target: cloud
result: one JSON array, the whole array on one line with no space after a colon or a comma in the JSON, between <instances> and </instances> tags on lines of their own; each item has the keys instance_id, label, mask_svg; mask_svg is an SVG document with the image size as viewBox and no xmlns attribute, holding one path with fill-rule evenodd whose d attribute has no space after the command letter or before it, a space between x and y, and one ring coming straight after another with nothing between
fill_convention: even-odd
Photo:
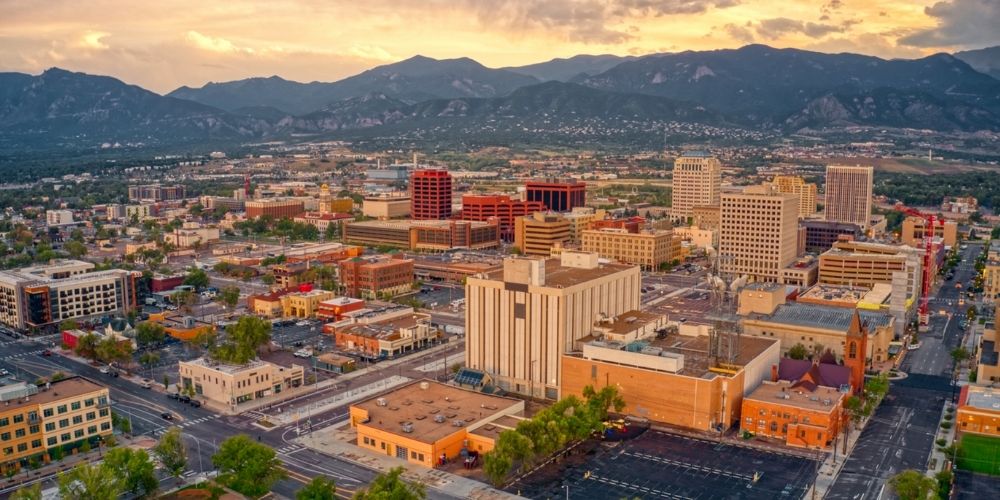
<instances>
[{"instance_id":1,"label":"cloud","mask_svg":"<svg viewBox=\"0 0 1000 500\"><path fill-rule=\"evenodd\" d=\"M186 40L196 47L200 49L212 52L225 53L245 53L252 54L255 50L251 48L242 48L238 47L230 41L224 38L218 37L206 36L196 31L190 30L185 35Z\"/></svg>"},{"instance_id":2,"label":"cloud","mask_svg":"<svg viewBox=\"0 0 1000 500\"><path fill-rule=\"evenodd\" d=\"M876 54L884 58L918 58L924 55L918 48L902 46L892 41L893 37L875 33L864 33L847 37L830 37L802 47L804 49L832 53L845 52L869 54Z\"/></svg>"},{"instance_id":3,"label":"cloud","mask_svg":"<svg viewBox=\"0 0 1000 500\"><path fill-rule=\"evenodd\" d=\"M81 36L76 45L81 48L96 50L106 50L110 48L109 45L104 42L104 39L111 35L110 33L99 31L88 31Z\"/></svg>"},{"instance_id":4,"label":"cloud","mask_svg":"<svg viewBox=\"0 0 1000 500\"><path fill-rule=\"evenodd\" d=\"M978 47L1000 44L1000 0L951 0L949 1L940 1L923 9L926 15L936 19L938 26L917 31L900 39L901 44L917 47L940 47L953 46Z\"/></svg>"},{"instance_id":5,"label":"cloud","mask_svg":"<svg viewBox=\"0 0 1000 500\"><path fill-rule=\"evenodd\" d=\"M390 62L399 60L400 58L393 55L383 48L376 45L360 44L353 44L347 51L352 55L364 59L368 59L377 61Z\"/></svg>"},{"instance_id":6,"label":"cloud","mask_svg":"<svg viewBox=\"0 0 1000 500\"><path fill-rule=\"evenodd\" d=\"M812 38L821 38L831 33L844 32L847 28L846 26L821 23L805 22L798 20L787 18L774 18L760 21L756 27L756 31L760 36L770 39L776 39L791 33L800 33Z\"/></svg>"},{"instance_id":7,"label":"cloud","mask_svg":"<svg viewBox=\"0 0 1000 500\"><path fill-rule=\"evenodd\" d=\"M732 38L735 40L746 43L752 43L754 40L754 36L751 30L746 26L737 25L732 23L724 25L722 29Z\"/></svg>"}]
</instances>

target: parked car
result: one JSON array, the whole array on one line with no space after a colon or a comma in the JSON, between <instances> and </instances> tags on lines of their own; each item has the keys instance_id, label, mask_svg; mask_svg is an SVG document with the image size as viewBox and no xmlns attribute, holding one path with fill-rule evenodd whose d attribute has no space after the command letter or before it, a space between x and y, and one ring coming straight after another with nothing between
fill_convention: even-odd
<instances>
[{"instance_id":1,"label":"parked car","mask_svg":"<svg viewBox=\"0 0 1000 500\"><path fill-rule=\"evenodd\" d=\"M168 394L167 392L167 397L171 399L177 399L179 398L179 394L178 393L170 392Z\"/></svg>"},{"instance_id":2,"label":"parked car","mask_svg":"<svg viewBox=\"0 0 1000 500\"><path fill-rule=\"evenodd\" d=\"M42 355L47 357L52 355L52 351L48 349L47 349L42 352Z\"/></svg>"},{"instance_id":3,"label":"parked car","mask_svg":"<svg viewBox=\"0 0 1000 500\"><path fill-rule=\"evenodd\" d=\"M202 406L202 404L200 401L196 400L191 400L190 403L191 406L196 408Z\"/></svg>"},{"instance_id":4,"label":"parked car","mask_svg":"<svg viewBox=\"0 0 1000 500\"><path fill-rule=\"evenodd\" d=\"M919 342L915 342L908 345L908 350L916 350L920 348L922 344L922 343L918 341Z\"/></svg>"},{"instance_id":5,"label":"parked car","mask_svg":"<svg viewBox=\"0 0 1000 500\"><path fill-rule=\"evenodd\" d=\"M145 378L141 380L139 385L143 388L147 389L151 389L153 382L149 379Z\"/></svg>"},{"instance_id":6,"label":"parked car","mask_svg":"<svg viewBox=\"0 0 1000 500\"><path fill-rule=\"evenodd\" d=\"M191 400L190 396L186 395L180 395L179 397L179 401L183 403L189 403Z\"/></svg>"},{"instance_id":7,"label":"parked car","mask_svg":"<svg viewBox=\"0 0 1000 500\"><path fill-rule=\"evenodd\" d=\"M110 372L110 368L107 366L103 366L98 370L103 374L107 374Z\"/></svg>"},{"instance_id":8,"label":"parked car","mask_svg":"<svg viewBox=\"0 0 1000 500\"><path fill-rule=\"evenodd\" d=\"M308 358L312 356L312 351L308 349L301 349L292 354L296 357L303 358Z\"/></svg>"}]
</instances>

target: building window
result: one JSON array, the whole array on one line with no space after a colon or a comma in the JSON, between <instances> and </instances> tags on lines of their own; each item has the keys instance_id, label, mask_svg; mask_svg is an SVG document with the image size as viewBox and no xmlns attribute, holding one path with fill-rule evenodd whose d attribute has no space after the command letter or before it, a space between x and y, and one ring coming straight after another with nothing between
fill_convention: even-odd
<instances>
[{"instance_id":1,"label":"building window","mask_svg":"<svg viewBox=\"0 0 1000 500\"><path fill-rule=\"evenodd\" d=\"M74 437L78 438L82 438L84 436L84 432L82 429L78 429L74 431Z\"/></svg>"},{"instance_id":2,"label":"building window","mask_svg":"<svg viewBox=\"0 0 1000 500\"><path fill-rule=\"evenodd\" d=\"M29 433L30 433L34 434L39 432L40 429L38 425L33 425L29 427Z\"/></svg>"},{"instance_id":3,"label":"building window","mask_svg":"<svg viewBox=\"0 0 1000 500\"><path fill-rule=\"evenodd\" d=\"M47 445L50 446L54 446L58 444L58 438L56 437L51 437L47 438Z\"/></svg>"},{"instance_id":4,"label":"building window","mask_svg":"<svg viewBox=\"0 0 1000 500\"><path fill-rule=\"evenodd\" d=\"M109 412L107 409L100 409L99 411L99 415L102 417L104 417L108 416Z\"/></svg>"},{"instance_id":5,"label":"building window","mask_svg":"<svg viewBox=\"0 0 1000 500\"><path fill-rule=\"evenodd\" d=\"M62 428L69 426L69 420L67 419L61 419L59 422L59 427Z\"/></svg>"},{"instance_id":6,"label":"building window","mask_svg":"<svg viewBox=\"0 0 1000 500\"><path fill-rule=\"evenodd\" d=\"M5 433L0 434L0 441L10 441L11 437L9 432L5 432Z\"/></svg>"},{"instance_id":7,"label":"building window","mask_svg":"<svg viewBox=\"0 0 1000 500\"><path fill-rule=\"evenodd\" d=\"M4 453L4 455L9 455L13 454L13 448L11 447L5 447L3 451Z\"/></svg>"},{"instance_id":8,"label":"building window","mask_svg":"<svg viewBox=\"0 0 1000 500\"><path fill-rule=\"evenodd\" d=\"M96 416L95 412L89 412L86 414L86 418L88 421L96 418Z\"/></svg>"},{"instance_id":9,"label":"building window","mask_svg":"<svg viewBox=\"0 0 1000 500\"><path fill-rule=\"evenodd\" d=\"M63 414L67 412L67 406L65 405L61 405L57 407L57 411L59 414Z\"/></svg>"},{"instance_id":10,"label":"building window","mask_svg":"<svg viewBox=\"0 0 1000 500\"><path fill-rule=\"evenodd\" d=\"M24 437L26 434L25 429L21 428L15 430L15 437L20 438L20 437Z\"/></svg>"},{"instance_id":11,"label":"building window","mask_svg":"<svg viewBox=\"0 0 1000 500\"><path fill-rule=\"evenodd\" d=\"M85 406L89 407L94 405L94 400L93 398L89 398L84 401Z\"/></svg>"},{"instance_id":12,"label":"building window","mask_svg":"<svg viewBox=\"0 0 1000 500\"><path fill-rule=\"evenodd\" d=\"M88 434L93 434L97 433L97 426L88 426L87 431Z\"/></svg>"},{"instance_id":13,"label":"building window","mask_svg":"<svg viewBox=\"0 0 1000 500\"><path fill-rule=\"evenodd\" d=\"M71 409L75 411L75 410L79 410L81 408L81 404L78 400L77 402L72 402L71 405Z\"/></svg>"},{"instance_id":14,"label":"building window","mask_svg":"<svg viewBox=\"0 0 1000 500\"><path fill-rule=\"evenodd\" d=\"M2 417L4 418L0 418L0 427L9 425L9 419L6 417Z\"/></svg>"},{"instance_id":15,"label":"building window","mask_svg":"<svg viewBox=\"0 0 1000 500\"><path fill-rule=\"evenodd\" d=\"M71 434L67 433L63 433L60 437L60 440L65 443L71 440Z\"/></svg>"},{"instance_id":16,"label":"building window","mask_svg":"<svg viewBox=\"0 0 1000 500\"><path fill-rule=\"evenodd\" d=\"M32 448L40 448L42 445L42 441L39 439L35 439L37 440L32 440L31 445Z\"/></svg>"},{"instance_id":17,"label":"building window","mask_svg":"<svg viewBox=\"0 0 1000 500\"><path fill-rule=\"evenodd\" d=\"M108 430L111 428L111 424L107 422L103 422L100 426L102 431Z\"/></svg>"},{"instance_id":18,"label":"building window","mask_svg":"<svg viewBox=\"0 0 1000 500\"><path fill-rule=\"evenodd\" d=\"M17 450L20 452L25 452L27 449L27 445L26 443L22 443L17 445Z\"/></svg>"},{"instance_id":19,"label":"building window","mask_svg":"<svg viewBox=\"0 0 1000 500\"><path fill-rule=\"evenodd\" d=\"M13 416L13 422L16 423L22 423L24 420L24 415L22 414L17 414Z\"/></svg>"},{"instance_id":20,"label":"building window","mask_svg":"<svg viewBox=\"0 0 1000 500\"><path fill-rule=\"evenodd\" d=\"M54 431L56 426L55 427L55 423L50 422L45 424L45 430L48 432Z\"/></svg>"},{"instance_id":21,"label":"building window","mask_svg":"<svg viewBox=\"0 0 1000 500\"><path fill-rule=\"evenodd\" d=\"M79 415L72 417L73 424L79 424L83 422L83 417Z\"/></svg>"}]
</instances>

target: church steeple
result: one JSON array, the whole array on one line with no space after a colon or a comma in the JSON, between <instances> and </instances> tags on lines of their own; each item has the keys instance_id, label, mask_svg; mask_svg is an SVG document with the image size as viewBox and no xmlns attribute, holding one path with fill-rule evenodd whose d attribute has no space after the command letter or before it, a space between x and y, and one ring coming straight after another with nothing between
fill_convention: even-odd
<instances>
[{"instance_id":1,"label":"church steeple","mask_svg":"<svg viewBox=\"0 0 1000 500\"><path fill-rule=\"evenodd\" d=\"M859 393L863 387L866 366L868 330L864 325L861 319L859 311L855 309L846 335L843 355L844 365L851 370L851 380L852 392Z\"/></svg>"}]
</instances>

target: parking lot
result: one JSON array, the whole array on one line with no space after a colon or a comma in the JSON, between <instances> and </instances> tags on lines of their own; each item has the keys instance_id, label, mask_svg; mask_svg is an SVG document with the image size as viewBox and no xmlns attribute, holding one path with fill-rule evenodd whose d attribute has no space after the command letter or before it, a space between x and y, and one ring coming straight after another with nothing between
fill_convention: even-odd
<instances>
[{"instance_id":1,"label":"parking lot","mask_svg":"<svg viewBox=\"0 0 1000 500\"><path fill-rule=\"evenodd\" d=\"M698 499L774 498L797 499L804 497L815 476L817 462L805 458L675 435L651 430L630 441L583 445L584 453L544 467L512 485L507 490L529 498L565 498L568 489L570 498L637 498Z\"/></svg>"}]
</instances>

